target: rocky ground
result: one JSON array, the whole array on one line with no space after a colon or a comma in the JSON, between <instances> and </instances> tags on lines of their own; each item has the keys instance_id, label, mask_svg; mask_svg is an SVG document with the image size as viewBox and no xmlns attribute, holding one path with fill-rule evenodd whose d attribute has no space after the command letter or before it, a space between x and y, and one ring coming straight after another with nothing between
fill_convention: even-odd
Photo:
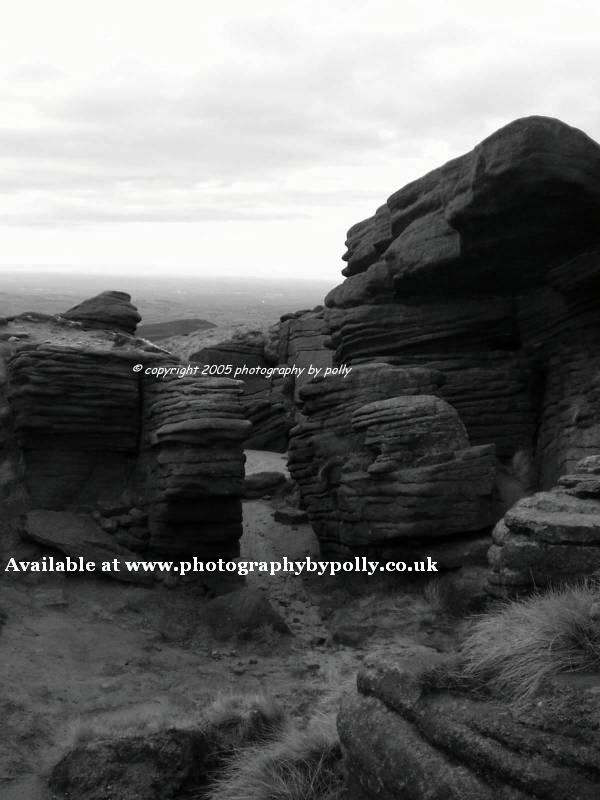
<instances>
[{"instance_id":1,"label":"rocky ground","mask_svg":"<svg viewBox=\"0 0 600 800\"><path fill-rule=\"evenodd\" d=\"M418 642L445 651L452 646L457 623L436 615L423 595L424 584L371 585L364 579L343 583L341 579L256 576L247 583L265 592L294 635L281 635L265 627L246 640L215 638L202 618L210 599L197 584L141 588L88 576L4 575L0 587L0 605L7 619L0 635L0 716L4 722L0 739L0 793L4 800L45 798L45 773L76 740L96 735L147 731L194 718L219 692L271 692L293 715L303 718L317 710L336 711L341 694L352 686L365 654L401 654ZM288 526L273 520L273 504L268 499L245 501L242 557L261 559L317 555L317 543L309 524ZM285 469L281 454L249 453L247 471Z\"/></svg>"}]
</instances>

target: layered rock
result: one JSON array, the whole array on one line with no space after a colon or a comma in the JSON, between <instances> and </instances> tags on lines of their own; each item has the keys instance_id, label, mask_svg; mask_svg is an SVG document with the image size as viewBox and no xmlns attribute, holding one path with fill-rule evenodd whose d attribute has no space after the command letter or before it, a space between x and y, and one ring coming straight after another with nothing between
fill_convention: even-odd
<instances>
[{"instance_id":1,"label":"layered rock","mask_svg":"<svg viewBox=\"0 0 600 800\"><path fill-rule=\"evenodd\" d=\"M96 498L116 499L131 480L134 471L140 431L138 378L131 370L137 355L115 348L82 347L75 344L42 342L21 345L8 361L8 398L12 411L12 420L24 463L24 480L33 508L60 509L92 501Z\"/></svg>"},{"instance_id":2,"label":"layered rock","mask_svg":"<svg viewBox=\"0 0 600 800\"><path fill-rule=\"evenodd\" d=\"M86 328L106 329L120 331L134 335L137 325L141 319L136 307L132 305L130 295L124 292L116 291L107 291L86 300L63 313L65 319L81 322Z\"/></svg>"},{"instance_id":3,"label":"layered rock","mask_svg":"<svg viewBox=\"0 0 600 800\"><path fill-rule=\"evenodd\" d=\"M481 559L483 552L479 536L488 534L492 521L492 495L496 464L494 446L471 447L457 412L446 402L432 394L440 389L441 375L427 369L405 369L380 364L356 366L346 378L330 378L308 384L299 391L306 417L292 432L289 457L290 474L298 482L309 517L325 553L377 552L408 561L428 555L441 559L442 566L457 566L468 557Z\"/></svg>"},{"instance_id":4,"label":"layered rock","mask_svg":"<svg viewBox=\"0 0 600 800\"><path fill-rule=\"evenodd\" d=\"M232 368L233 372L238 368L248 368L240 377L243 382L243 405L246 418L252 423L252 430L246 445L251 448L284 451L287 446L287 436L293 420L293 411L289 393L285 392L283 379L276 375L269 375L268 370L272 366L265 356L265 334L259 331L250 331L213 346L207 347L191 354L190 361L210 367Z\"/></svg>"},{"instance_id":5,"label":"layered rock","mask_svg":"<svg viewBox=\"0 0 600 800\"><path fill-rule=\"evenodd\" d=\"M550 118L533 117L519 120L499 130L466 155L452 161L391 195L373 216L348 231L346 281L327 296L325 317L337 363L355 364L382 360L401 366L423 366L440 370L446 378L441 395L459 411L473 445L495 443L499 458L508 469L515 454L531 454L530 480L548 488L579 459L598 450L600 443L597 395L600 371L600 296L597 291L600 279L600 147L581 132Z\"/></svg>"},{"instance_id":6,"label":"layered rock","mask_svg":"<svg viewBox=\"0 0 600 800\"><path fill-rule=\"evenodd\" d=\"M186 374L172 358L160 348L121 332L98 329L62 317L24 316L9 321L5 362L2 469L3 513L74 511L81 514L87 540L112 541L113 553L207 557L236 555L242 530L241 518L244 466L243 441L249 429L240 400L242 385L237 381ZM73 535L66 544L57 534L55 546L73 556Z\"/></svg>"},{"instance_id":7,"label":"layered rock","mask_svg":"<svg viewBox=\"0 0 600 800\"><path fill-rule=\"evenodd\" d=\"M503 596L528 591L532 586L541 587L573 580L600 571L600 456L585 458L577 464L573 473L563 476L551 491L537 493L518 502L494 528L493 542L488 555L490 565L489 588L493 594Z\"/></svg>"},{"instance_id":8,"label":"layered rock","mask_svg":"<svg viewBox=\"0 0 600 800\"><path fill-rule=\"evenodd\" d=\"M0 341L0 503L7 513L15 513L26 504L26 496L22 480L22 460L21 451L17 442L11 410L7 395L8 388L8 378L6 360L12 350L12 346L5 341Z\"/></svg>"},{"instance_id":9,"label":"layered rock","mask_svg":"<svg viewBox=\"0 0 600 800\"><path fill-rule=\"evenodd\" d=\"M151 378L144 380L142 393L144 406L142 452L147 460L146 488L149 493L148 509L151 551L169 555L192 556L196 555L234 557L240 553L238 543L242 530L242 505L244 472L243 443L251 427L249 422L243 418L240 397L242 389L239 383L226 379L190 376L156 381Z\"/></svg>"},{"instance_id":10,"label":"layered rock","mask_svg":"<svg viewBox=\"0 0 600 800\"><path fill-rule=\"evenodd\" d=\"M313 309L294 312L282 316L278 324L270 328L264 348L265 358L271 363L278 364L295 365L306 370L294 382L294 397L297 402L299 396L299 389L310 380L308 368L312 366L323 371L332 365L333 352L328 348L328 336L324 319L324 310L321 305Z\"/></svg>"},{"instance_id":11,"label":"layered rock","mask_svg":"<svg viewBox=\"0 0 600 800\"><path fill-rule=\"evenodd\" d=\"M205 347L191 354L190 361L215 367L247 368L246 372L238 376L244 385L243 402L246 416L253 426L247 441L247 447L283 452L287 449L289 432L295 420L299 388L309 380L308 370L309 366L325 368L332 364L332 352L325 348L326 335L324 329L323 307L318 307L312 311L306 310L284 315L278 323L270 327L267 332L249 331L218 344ZM296 367L303 372L297 377L293 374L283 375L274 368Z\"/></svg>"},{"instance_id":12,"label":"layered rock","mask_svg":"<svg viewBox=\"0 0 600 800\"><path fill-rule=\"evenodd\" d=\"M25 518L24 535L38 543L58 550L76 560L80 558L87 564L94 564L93 570L98 574L109 575L113 578L127 582L142 584L152 584L154 576L150 573L131 571L124 566L117 564L117 569L103 569L103 564L109 561L112 568L115 555L119 561L128 561L132 554L132 550L115 539L109 533L96 523L95 519L89 514L64 511L35 510L28 513Z\"/></svg>"},{"instance_id":13,"label":"layered rock","mask_svg":"<svg viewBox=\"0 0 600 800\"><path fill-rule=\"evenodd\" d=\"M470 692L464 687L452 688L438 654L424 649L411 658L399 659L392 663L372 661L359 673L356 693L345 698L338 720L338 728L345 757L352 800L395 800L400 797L410 800L523 800L543 797L549 800L592 800L597 797L600 780L600 741L597 722L600 711L598 695L569 686L548 688L540 703L520 710L510 708L500 699Z\"/></svg>"}]
</instances>

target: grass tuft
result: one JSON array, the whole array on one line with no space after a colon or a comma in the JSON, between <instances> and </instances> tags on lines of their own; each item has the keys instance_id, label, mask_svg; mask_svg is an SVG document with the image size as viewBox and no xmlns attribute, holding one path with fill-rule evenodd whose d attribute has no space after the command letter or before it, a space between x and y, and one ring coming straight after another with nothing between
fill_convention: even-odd
<instances>
[{"instance_id":1,"label":"grass tuft","mask_svg":"<svg viewBox=\"0 0 600 800\"><path fill-rule=\"evenodd\" d=\"M310 722L306 729L289 729L277 740L267 744L246 748L227 766L219 779L214 782L206 795L206 800L340 800L345 796L339 744L332 719L319 718Z\"/></svg>"},{"instance_id":2,"label":"grass tuft","mask_svg":"<svg viewBox=\"0 0 600 800\"><path fill-rule=\"evenodd\" d=\"M529 701L549 678L563 672L596 670L600 668L600 588L597 583L589 582L573 587L554 588L518 601L508 602L496 610L485 614L475 620L461 650L464 675L484 685L508 701L517 703Z\"/></svg>"},{"instance_id":3,"label":"grass tuft","mask_svg":"<svg viewBox=\"0 0 600 800\"><path fill-rule=\"evenodd\" d=\"M223 694L218 696L215 701L203 710L202 723L204 730L214 735L218 731L219 737L235 748L248 744L267 741L279 735L286 725L287 718L284 710L271 696L259 693L253 694L240 694Z\"/></svg>"}]
</instances>

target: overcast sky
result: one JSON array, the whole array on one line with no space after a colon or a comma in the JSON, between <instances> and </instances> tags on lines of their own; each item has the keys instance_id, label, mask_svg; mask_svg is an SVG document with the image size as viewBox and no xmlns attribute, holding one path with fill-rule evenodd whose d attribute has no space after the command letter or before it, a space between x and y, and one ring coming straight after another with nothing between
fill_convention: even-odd
<instances>
[{"instance_id":1,"label":"overcast sky","mask_svg":"<svg viewBox=\"0 0 600 800\"><path fill-rule=\"evenodd\" d=\"M474 145L498 127L521 115L556 115L600 140L600 3L596 0L569 1L373 0L251 0L143 0L20 0L4 3L0 33L0 266L70 265L82 271L109 269L336 278L347 228L370 214L397 188Z\"/></svg>"}]
</instances>

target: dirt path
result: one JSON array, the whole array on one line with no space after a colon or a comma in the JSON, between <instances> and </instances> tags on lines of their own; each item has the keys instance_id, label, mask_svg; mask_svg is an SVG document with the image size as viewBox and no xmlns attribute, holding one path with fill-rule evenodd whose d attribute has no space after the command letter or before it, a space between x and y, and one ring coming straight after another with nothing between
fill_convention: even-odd
<instances>
[{"instance_id":1,"label":"dirt path","mask_svg":"<svg viewBox=\"0 0 600 800\"><path fill-rule=\"evenodd\" d=\"M328 579L303 579L289 575L250 577L249 583L263 588L294 633L293 637L263 636L249 642L216 643L199 620L198 611L207 601L192 583L174 590L158 585L150 590L92 577L5 576L0 586L0 606L8 617L0 636L0 794L3 800L40 800L45 797L43 775L79 736L139 732L195 719L218 692L267 692L278 698L293 716L304 717L317 708L334 713L340 694L353 683L357 669L367 653L377 650L399 651L420 641L444 648L452 643L419 593L360 591ZM314 534L308 525L288 526L275 522L268 501L245 502L245 527L241 556L254 559L299 558L318 552Z\"/></svg>"}]
</instances>

